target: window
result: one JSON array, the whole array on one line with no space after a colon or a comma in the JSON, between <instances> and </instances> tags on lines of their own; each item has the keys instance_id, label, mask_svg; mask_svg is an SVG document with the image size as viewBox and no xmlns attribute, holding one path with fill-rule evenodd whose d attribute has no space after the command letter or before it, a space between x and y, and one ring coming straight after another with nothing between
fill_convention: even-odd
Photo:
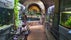
<instances>
[{"instance_id":1,"label":"window","mask_svg":"<svg viewBox=\"0 0 71 40\"><path fill-rule=\"evenodd\" d=\"M64 26L64 27L71 28L71 10L70 12L68 11L66 12L62 12L60 15L60 24Z\"/></svg>"},{"instance_id":2,"label":"window","mask_svg":"<svg viewBox=\"0 0 71 40\"><path fill-rule=\"evenodd\" d=\"M60 9L60 25L64 26L65 27L70 29L71 27L71 0L61 0Z\"/></svg>"}]
</instances>

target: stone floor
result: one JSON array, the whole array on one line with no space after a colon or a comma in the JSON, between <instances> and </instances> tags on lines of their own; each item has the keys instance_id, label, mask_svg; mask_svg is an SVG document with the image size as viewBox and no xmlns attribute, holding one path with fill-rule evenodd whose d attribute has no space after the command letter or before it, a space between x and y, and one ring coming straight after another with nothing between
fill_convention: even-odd
<instances>
[{"instance_id":1,"label":"stone floor","mask_svg":"<svg viewBox=\"0 0 71 40\"><path fill-rule=\"evenodd\" d=\"M29 27L31 31L31 32L28 37L27 39L30 40L47 40L46 33L45 35L45 30L43 26L44 25L34 25L36 26L31 26Z\"/></svg>"},{"instance_id":2,"label":"stone floor","mask_svg":"<svg viewBox=\"0 0 71 40\"><path fill-rule=\"evenodd\" d=\"M29 28L31 32L30 33L27 38L27 40L55 40L55 39L51 33L49 32L47 28L42 25L41 25L39 21L30 21L32 22L28 22Z\"/></svg>"}]
</instances>

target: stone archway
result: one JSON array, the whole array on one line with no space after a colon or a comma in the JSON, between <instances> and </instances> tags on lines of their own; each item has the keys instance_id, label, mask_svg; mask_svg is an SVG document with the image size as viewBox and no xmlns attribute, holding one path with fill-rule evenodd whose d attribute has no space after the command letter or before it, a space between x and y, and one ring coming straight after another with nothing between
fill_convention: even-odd
<instances>
[{"instance_id":1,"label":"stone archway","mask_svg":"<svg viewBox=\"0 0 71 40\"><path fill-rule=\"evenodd\" d=\"M32 12L32 10L36 12L41 12L41 9L38 4L32 3L34 4L30 4L27 9L30 11L31 10Z\"/></svg>"},{"instance_id":2,"label":"stone archway","mask_svg":"<svg viewBox=\"0 0 71 40\"><path fill-rule=\"evenodd\" d=\"M45 14L45 7L42 1L26 1L23 3L26 7L26 10L30 5L34 4L38 5L40 7L42 15L44 12Z\"/></svg>"},{"instance_id":3,"label":"stone archway","mask_svg":"<svg viewBox=\"0 0 71 40\"><path fill-rule=\"evenodd\" d=\"M39 8L41 11L40 22L41 23L45 24L44 23L45 21L45 17L44 13L45 15L45 7L42 1L38 0L38 1L31 0L33 1L26 0L28 1L26 1L22 4L25 5L25 6L27 10L29 6L33 4L34 6L36 4ZM44 16L44 18L42 17Z\"/></svg>"}]
</instances>

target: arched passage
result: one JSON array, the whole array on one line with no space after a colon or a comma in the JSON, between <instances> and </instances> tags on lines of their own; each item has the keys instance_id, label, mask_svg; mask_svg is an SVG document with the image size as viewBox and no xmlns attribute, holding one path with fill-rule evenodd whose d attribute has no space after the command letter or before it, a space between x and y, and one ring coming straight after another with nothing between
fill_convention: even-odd
<instances>
[{"instance_id":1,"label":"arched passage","mask_svg":"<svg viewBox=\"0 0 71 40\"><path fill-rule=\"evenodd\" d=\"M41 12L41 8L38 6L40 5L38 5L34 3L34 4L29 5L28 8L29 11L33 11L32 10L36 12Z\"/></svg>"},{"instance_id":2,"label":"arched passage","mask_svg":"<svg viewBox=\"0 0 71 40\"><path fill-rule=\"evenodd\" d=\"M27 10L30 6L32 7L36 7L37 9L36 10L40 9L38 10L42 13L40 14L45 13L45 9L44 5L42 1L30 1L32 2L28 1L25 1L24 4L26 7Z\"/></svg>"}]
</instances>

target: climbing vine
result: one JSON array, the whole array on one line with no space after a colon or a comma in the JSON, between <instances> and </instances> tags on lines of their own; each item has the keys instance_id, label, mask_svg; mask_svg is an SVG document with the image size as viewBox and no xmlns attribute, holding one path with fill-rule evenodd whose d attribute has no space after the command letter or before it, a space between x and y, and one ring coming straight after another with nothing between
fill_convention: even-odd
<instances>
[{"instance_id":1,"label":"climbing vine","mask_svg":"<svg viewBox=\"0 0 71 40\"><path fill-rule=\"evenodd\" d=\"M14 5L15 3L14 8L14 17L16 29L18 27L20 23L18 22L20 22L19 19L19 13L18 6L19 0L14 0Z\"/></svg>"}]
</instances>

